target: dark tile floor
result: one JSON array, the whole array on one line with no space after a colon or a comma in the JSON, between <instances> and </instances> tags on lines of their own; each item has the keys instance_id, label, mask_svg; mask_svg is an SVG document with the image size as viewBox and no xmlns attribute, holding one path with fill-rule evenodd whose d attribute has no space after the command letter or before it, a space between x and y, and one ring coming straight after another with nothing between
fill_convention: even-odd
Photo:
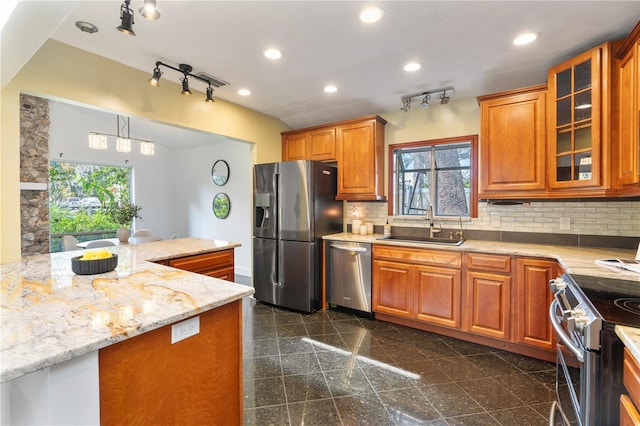
<instances>
[{"instance_id":1,"label":"dark tile floor","mask_svg":"<svg viewBox=\"0 0 640 426\"><path fill-rule=\"evenodd\" d=\"M244 326L244 391L245 425L368 425L546 425L549 409L554 398L555 368L553 364L450 338L388 323L359 317L337 310L321 311L308 315L277 308L246 298L243 304Z\"/></svg>"}]
</instances>

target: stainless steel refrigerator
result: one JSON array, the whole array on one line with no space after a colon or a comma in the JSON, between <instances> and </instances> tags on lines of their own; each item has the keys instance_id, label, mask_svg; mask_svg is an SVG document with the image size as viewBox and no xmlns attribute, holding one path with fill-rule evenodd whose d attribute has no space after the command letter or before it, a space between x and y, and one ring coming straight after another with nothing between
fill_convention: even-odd
<instances>
[{"instance_id":1,"label":"stainless steel refrigerator","mask_svg":"<svg viewBox=\"0 0 640 426\"><path fill-rule=\"evenodd\" d=\"M322 236L342 231L343 212L342 201L335 201L337 187L336 168L323 163L307 160L254 165L253 280L256 300L304 312L314 312L321 305Z\"/></svg>"}]
</instances>

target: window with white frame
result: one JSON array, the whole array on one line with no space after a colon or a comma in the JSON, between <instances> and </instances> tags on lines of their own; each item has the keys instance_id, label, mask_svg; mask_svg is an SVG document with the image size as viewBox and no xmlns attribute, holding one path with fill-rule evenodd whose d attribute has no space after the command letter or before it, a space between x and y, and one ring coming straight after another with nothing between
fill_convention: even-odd
<instances>
[{"instance_id":1,"label":"window with white frame","mask_svg":"<svg viewBox=\"0 0 640 426\"><path fill-rule=\"evenodd\" d=\"M390 214L397 216L424 216L429 206L433 207L434 217L459 217L468 218L477 216L477 135L452 138L390 145L389 150L390 169L389 175L392 180L390 210Z\"/></svg>"}]
</instances>

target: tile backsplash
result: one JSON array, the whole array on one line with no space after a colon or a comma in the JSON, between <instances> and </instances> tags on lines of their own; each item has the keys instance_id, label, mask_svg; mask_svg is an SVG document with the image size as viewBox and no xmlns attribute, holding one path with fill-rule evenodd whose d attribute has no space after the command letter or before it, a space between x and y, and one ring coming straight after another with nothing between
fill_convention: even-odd
<instances>
[{"instance_id":1,"label":"tile backsplash","mask_svg":"<svg viewBox=\"0 0 640 426\"><path fill-rule=\"evenodd\" d=\"M553 234L592 235L634 237L640 237L640 200L631 201L534 201L519 205L492 205L482 201L479 205L478 217L463 221L462 228L468 230ZM428 227L427 222L423 219L407 219L403 217L388 217L388 202L347 202L345 208L345 226L351 223L353 209L358 210L364 222L372 222L377 226L382 226L388 218L391 226L408 227ZM441 220L436 219L435 223L445 228L458 228L458 218Z\"/></svg>"}]
</instances>

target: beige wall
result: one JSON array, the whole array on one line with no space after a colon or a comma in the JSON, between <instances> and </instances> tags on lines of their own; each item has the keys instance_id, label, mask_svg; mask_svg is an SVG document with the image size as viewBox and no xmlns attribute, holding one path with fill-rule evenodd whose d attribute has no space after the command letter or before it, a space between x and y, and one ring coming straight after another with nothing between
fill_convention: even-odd
<instances>
[{"instance_id":1,"label":"beige wall","mask_svg":"<svg viewBox=\"0 0 640 426\"><path fill-rule=\"evenodd\" d=\"M0 264L16 260L20 257L19 146L20 134L19 111L19 94L25 93L55 100L68 101L97 108L223 135L253 143L251 159L254 163L277 161L281 158L281 131L289 129L281 120L217 99L213 105L203 102L204 94L186 97L178 95L180 87L164 79L159 90L146 84L149 74L49 39L1 92L0 121Z\"/></svg>"}]
</instances>

